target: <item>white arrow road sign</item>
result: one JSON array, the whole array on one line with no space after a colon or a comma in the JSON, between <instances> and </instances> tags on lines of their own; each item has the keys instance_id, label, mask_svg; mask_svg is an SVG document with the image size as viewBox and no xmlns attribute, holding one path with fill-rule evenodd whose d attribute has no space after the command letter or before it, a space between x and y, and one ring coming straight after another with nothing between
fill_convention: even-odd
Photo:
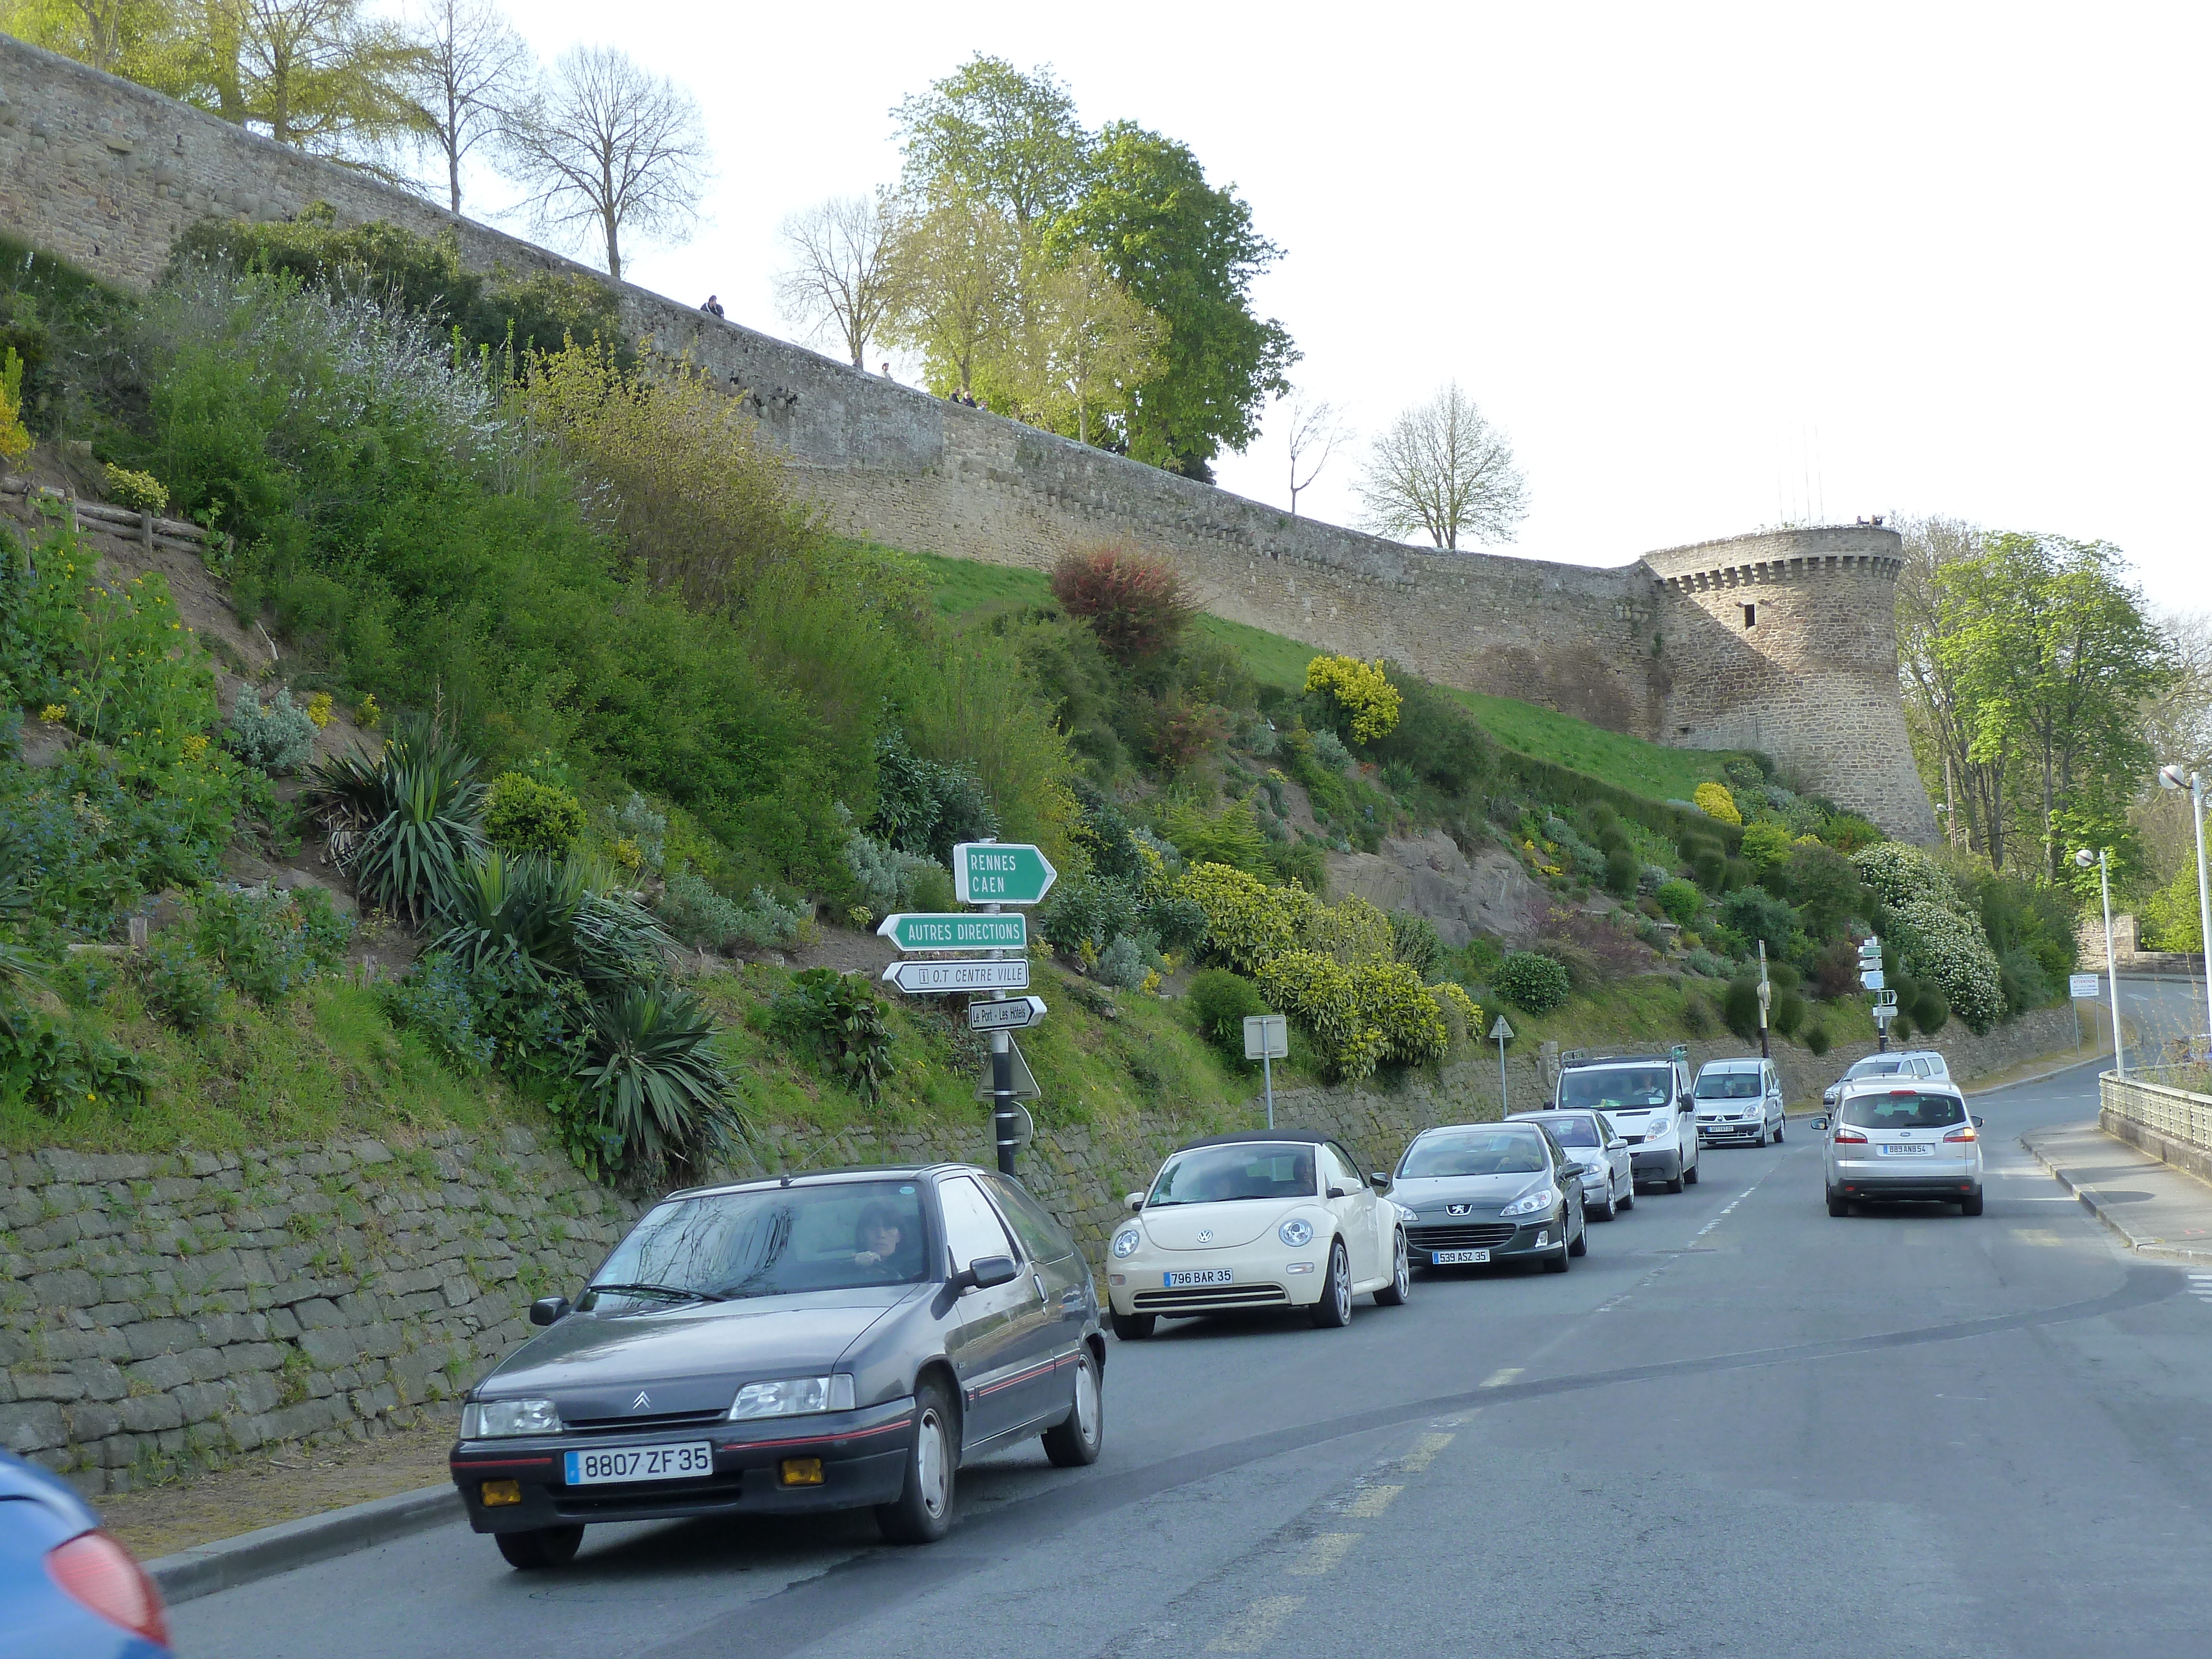
<instances>
[{"instance_id":1,"label":"white arrow road sign","mask_svg":"<svg viewBox=\"0 0 2212 1659\"><path fill-rule=\"evenodd\" d=\"M971 1031L1006 1030L1025 1029L1041 1023L1048 1010L1042 998L1032 995L1004 1000L972 1002L968 1009L968 1021Z\"/></svg>"},{"instance_id":2,"label":"white arrow road sign","mask_svg":"<svg viewBox=\"0 0 2212 1659\"><path fill-rule=\"evenodd\" d=\"M1025 991L1030 984L1030 968L1026 957L1005 960L957 960L902 959L885 968L880 978L909 994L1001 990Z\"/></svg>"}]
</instances>

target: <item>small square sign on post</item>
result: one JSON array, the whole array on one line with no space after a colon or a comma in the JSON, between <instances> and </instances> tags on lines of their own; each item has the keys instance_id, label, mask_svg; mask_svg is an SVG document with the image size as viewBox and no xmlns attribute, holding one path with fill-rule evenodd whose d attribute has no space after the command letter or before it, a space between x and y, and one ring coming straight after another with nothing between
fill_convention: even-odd
<instances>
[{"instance_id":1,"label":"small square sign on post","mask_svg":"<svg viewBox=\"0 0 2212 1659\"><path fill-rule=\"evenodd\" d=\"M2087 974L2074 974L2069 975L2069 998L2075 1000L2096 1000L2100 994L2100 976L2094 973Z\"/></svg>"},{"instance_id":2,"label":"small square sign on post","mask_svg":"<svg viewBox=\"0 0 2212 1659\"><path fill-rule=\"evenodd\" d=\"M1244 1018L1243 1024L1245 1058L1262 1060L1267 1126L1271 1131L1274 1127L1272 1087L1272 1060L1287 1057L1287 1018L1282 1014L1267 1013Z\"/></svg>"}]
</instances>

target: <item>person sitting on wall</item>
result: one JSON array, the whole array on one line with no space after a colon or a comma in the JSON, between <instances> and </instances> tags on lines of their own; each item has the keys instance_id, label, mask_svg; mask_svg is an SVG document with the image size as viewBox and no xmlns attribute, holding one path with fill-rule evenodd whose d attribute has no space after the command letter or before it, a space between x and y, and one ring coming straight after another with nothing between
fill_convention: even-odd
<instances>
[{"instance_id":1,"label":"person sitting on wall","mask_svg":"<svg viewBox=\"0 0 2212 1659\"><path fill-rule=\"evenodd\" d=\"M712 294L701 307L702 311L719 319L725 318L725 311L717 295Z\"/></svg>"}]
</instances>

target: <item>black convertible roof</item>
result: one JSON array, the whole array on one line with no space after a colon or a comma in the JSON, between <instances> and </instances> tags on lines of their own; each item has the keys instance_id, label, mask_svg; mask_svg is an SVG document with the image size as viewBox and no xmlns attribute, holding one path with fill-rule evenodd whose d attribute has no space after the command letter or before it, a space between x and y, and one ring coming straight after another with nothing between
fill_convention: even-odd
<instances>
[{"instance_id":1,"label":"black convertible roof","mask_svg":"<svg viewBox=\"0 0 2212 1659\"><path fill-rule=\"evenodd\" d=\"M1323 1132L1303 1129L1279 1129L1238 1132L1202 1138L1186 1142L1178 1151L1209 1146L1240 1144L1283 1142L1318 1145L1333 1141L1338 1138Z\"/></svg>"}]
</instances>

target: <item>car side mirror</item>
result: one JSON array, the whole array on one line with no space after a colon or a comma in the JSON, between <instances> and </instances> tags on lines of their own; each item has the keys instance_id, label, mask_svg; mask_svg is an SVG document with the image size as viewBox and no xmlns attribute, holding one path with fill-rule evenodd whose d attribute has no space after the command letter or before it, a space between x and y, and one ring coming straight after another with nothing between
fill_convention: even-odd
<instances>
[{"instance_id":1,"label":"car side mirror","mask_svg":"<svg viewBox=\"0 0 2212 1659\"><path fill-rule=\"evenodd\" d=\"M569 1311L571 1305L567 1297L556 1296L536 1299L530 1306L528 1316L531 1324L540 1327L550 1327Z\"/></svg>"},{"instance_id":2,"label":"car side mirror","mask_svg":"<svg viewBox=\"0 0 2212 1659\"><path fill-rule=\"evenodd\" d=\"M1369 1177L1370 1184L1376 1193L1380 1194L1387 1191L1391 1183L1390 1177L1385 1172L1371 1172Z\"/></svg>"},{"instance_id":3,"label":"car side mirror","mask_svg":"<svg viewBox=\"0 0 2212 1659\"><path fill-rule=\"evenodd\" d=\"M1973 1115L1971 1119L1972 1126L1978 1129L1985 1125L1985 1119L1979 1115Z\"/></svg>"},{"instance_id":4,"label":"car side mirror","mask_svg":"<svg viewBox=\"0 0 2212 1659\"><path fill-rule=\"evenodd\" d=\"M1625 1138L1616 1135L1607 1142L1607 1151L1620 1149L1627 1146L1627 1142Z\"/></svg>"},{"instance_id":5,"label":"car side mirror","mask_svg":"<svg viewBox=\"0 0 2212 1659\"><path fill-rule=\"evenodd\" d=\"M992 1255L972 1260L964 1271L957 1276L956 1285L959 1289L994 1287L1010 1282L1018 1276L1018 1267L1012 1257L1005 1255Z\"/></svg>"},{"instance_id":6,"label":"car side mirror","mask_svg":"<svg viewBox=\"0 0 2212 1659\"><path fill-rule=\"evenodd\" d=\"M1826 1132L1829 1126L1829 1119L1825 1115L1817 1115L1810 1121L1810 1127L1815 1131Z\"/></svg>"},{"instance_id":7,"label":"car side mirror","mask_svg":"<svg viewBox=\"0 0 2212 1659\"><path fill-rule=\"evenodd\" d=\"M1326 1196L1330 1200L1341 1200L1346 1196L1346 1190L1340 1187L1331 1186L1327 1188Z\"/></svg>"},{"instance_id":8,"label":"car side mirror","mask_svg":"<svg viewBox=\"0 0 2212 1659\"><path fill-rule=\"evenodd\" d=\"M1145 1194L1140 1191L1133 1191L1125 1194L1125 1201L1128 1209L1132 1212L1140 1211L1144 1205Z\"/></svg>"}]
</instances>

